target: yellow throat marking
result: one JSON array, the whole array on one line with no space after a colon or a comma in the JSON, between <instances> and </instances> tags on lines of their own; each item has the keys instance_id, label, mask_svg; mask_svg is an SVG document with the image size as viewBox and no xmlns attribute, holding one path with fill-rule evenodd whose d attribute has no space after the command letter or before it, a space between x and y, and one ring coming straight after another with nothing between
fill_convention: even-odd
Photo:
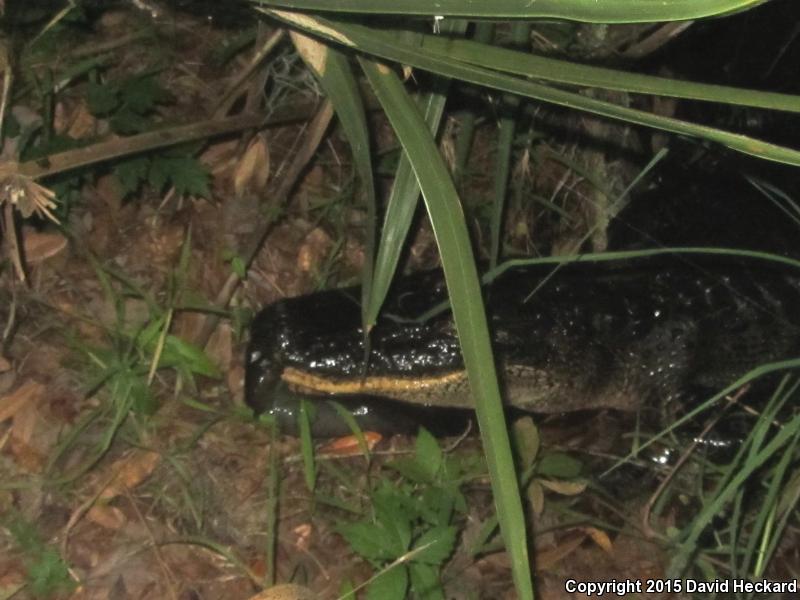
<instances>
[{"instance_id":1,"label":"yellow throat marking","mask_svg":"<svg viewBox=\"0 0 800 600\"><path fill-rule=\"evenodd\" d=\"M374 376L358 377L350 379L339 378L315 374L292 367L286 367L281 376L282 380L290 386L302 391L310 393L382 395L390 397L416 393L421 393L439 391L445 388L459 387L467 383L466 371L455 371L424 377L415 376L411 377Z\"/></svg>"}]
</instances>

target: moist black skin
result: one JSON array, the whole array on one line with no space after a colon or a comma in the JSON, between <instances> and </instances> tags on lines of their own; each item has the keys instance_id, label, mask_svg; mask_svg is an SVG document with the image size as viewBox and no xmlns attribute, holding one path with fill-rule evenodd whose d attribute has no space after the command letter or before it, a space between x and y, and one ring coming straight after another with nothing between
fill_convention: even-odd
<instances>
[{"instance_id":1,"label":"moist black skin","mask_svg":"<svg viewBox=\"0 0 800 600\"><path fill-rule=\"evenodd\" d=\"M519 409L552 414L595 408L631 409L683 401L687 388L717 390L760 364L800 356L800 274L788 267L756 259L697 256L660 257L609 263L563 265L553 274L554 265L519 266L505 272L484 289L494 351L506 396ZM298 400L281 383L281 375L287 366L343 381L367 377L425 377L464 368L450 312L444 311L423 322L413 320L446 297L441 271L429 271L399 279L387 300L381 319L371 333L369 357L366 365L357 288L329 291L279 301L260 312L253 323L246 361L246 401L257 413L272 412L283 423L293 422ZM463 422L463 414L442 409L443 400L434 394L413 399L415 407L383 397L315 396L340 401L368 428L388 433L413 430L417 424ZM312 429L318 437L348 432L322 407ZM522 387L515 379L519 370L536 372ZM469 405L468 395L456 400Z\"/></svg>"}]
</instances>

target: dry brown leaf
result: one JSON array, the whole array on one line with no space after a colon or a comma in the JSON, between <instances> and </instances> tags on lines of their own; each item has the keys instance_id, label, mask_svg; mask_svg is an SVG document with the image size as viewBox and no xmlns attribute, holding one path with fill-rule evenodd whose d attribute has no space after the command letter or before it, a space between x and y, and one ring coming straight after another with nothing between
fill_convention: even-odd
<instances>
[{"instance_id":1,"label":"dry brown leaf","mask_svg":"<svg viewBox=\"0 0 800 600\"><path fill-rule=\"evenodd\" d=\"M312 525L309 523L304 523L295 527L292 531L296 537L294 544L297 549L308 550L310 545L313 529Z\"/></svg>"},{"instance_id":2,"label":"dry brown leaf","mask_svg":"<svg viewBox=\"0 0 800 600\"><path fill-rule=\"evenodd\" d=\"M29 473L40 473L43 469L46 463L45 456L35 448L23 440L12 435L9 441L8 447L14 457L16 464L22 469Z\"/></svg>"},{"instance_id":3,"label":"dry brown leaf","mask_svg":"<svg viewBox=\"0 0 800 600\"><path fill-rule=\"evenodd\" d=\"M268 146L263 135L258 135L253 139L236 167L233 175L234 191L237 197L241 197L248 193L257 195L264 191L270 174L270 155Z\"/></svg>"},{"instance_id":4,"label":"dry brown leaf","mask_svg":"<svg viewBox=\"0 0 800 600\"><path fill-rule=\"evenodd\" d=\"M583 527L582 530L587 533L596 544L607 553L611 554L613 549L613 544L610 538L606 532L594 527Z\"/></svg>"},{"instance_id":5,"label":"dry brown leaf","mask_svg":"<svg viewBox=\"0 0 800 600\"><path fill-rule=\"evenodd\" d=\"M361 454L361 449L358 443L358 439L353 435L349 435L335 440L321 448L319 453L340 456L352 456ZM370 451L382 440L382 435L376 432L366 431L363 434L367 447Z\"/></svg>"},{"instance_id":6,"label":"dry brown leaf","mask_svg":"<svg viewBox=\"0 0 800 600\"><path fill-rule=\"evenodd\" d=\"M579 548L587 536L585 533L581 532L579 534L570 536L560 542L556 547L537 553L535 561L538 569L543 570L550 569L560 562Z\"/></svg>"},{"instance_id":7,"label":"dry brown leaf","mask_svg":"<svg viewBox=\"0 0 800 600\"><path fill-rule=\"evenodd\" d=\"M325 75L327 58L329 51L328 47L315 39L293 30L290 30L290 36L296 49L303 59L306 64L314 71L316 75L321 77Z\"/></svg>"},{"instance_id":8,"label":"dry brown leaf","mask_svg":"<svg viewBox=\"0 0 800 600\"><path fill-rule=\"evenodd\" d=\"M123 493L127 490L132 490L148 477L159 463L161 459L161 454L145 450L134 450L108 467L108 472L117 474L113 481L100 494L99 498L103 500L109 500Z\"/></svg>"},{"instance_id":9,"label":"dry brown leaf","mask_svg":"<svg viewBox=\"0 0 800 600\"><path fill-rule=\"evenodd\" d=\"M119 508L105 505L95 505L87 512L87 518L94 523L106 529L115 531L120 529L126 524L127 520L124 514Z\"/></svg>"},{"instance_id":10,"label":"dry brown leaf","mask_svg":"<svg viewBox=\"0 0 800 600\"><path fill-rule=\"evenodd\" d=\"M239 403L243 402L243 393L245 369L240 365L235 365L226 370L226 378L228 389L235 402Z\"/></svg>"},{"instance_id":11,"label":"dry brown leaf","mask_svg":"<svg viewBox=\"0 0 800 600\"><path fill-rule=\"evenodd\" d=\"M9 558L0 563L0 590L9 594L6 598L12 598L14 589L20 589L26 584L26 577L28 570L25 566L20 558L13 560Z\"/></svg>"},{"instance_id":12,"label":"dry brown leaf","mask_svg":"<svg viewBox=\"0 0 800 600\"><path fill-rule=\"evenodd\" d=\"M11 370L11 362L9 361L1 355L0 356L0 373L3 373Z\"/></svg>"},{"instance_id":13,"label":"dry brown leaf","mask_svg":"<svg viewBox=\"0 0 800 600\"><path fill-rule=\"evenodd\" d=\"M237 150L238 146L238 141L223 141L210 144L207 148L200 156L201 163L206 166L214 177L219 177L226 173L230 173L238 160Z\"/></svg>"},{"instance_id":14,"label":"dry brown leaf","mask_svg":"<svg viewBox=\"0 0 800 600\"><path fill-rule=\"evenodd\" d=\"M209 358L224 372L228 371L233 360L233 343L232 339L233 335L232 329L229 324L225 323L219 326L214 332L209 340L206 348L206 352Z\"/></svg>"},{"instance_id":15,"label":"dry brown leaf","mask_svg":"<svg viewBox=\"0 0 800 600\"><path fill-rule=\"evenodd\" d=\"M97 199L103 203L108 210L108 214L102 214L100 218L93 219L94 227L93 235L110 235L114 240L114 236L118 235L119 225L116 221L121 210L124 198L122 192L118 179L112 174L99 176L94 186L94 191ZM110 229L110 232L106 232L105 229Z\"/></svg>"},{"instance_id":16,"label":"dry brown leaf","mask_svg":"<svg viewBox=\"0 0 800 600\"><path fill-rule=\"evenodd\" d=\"M281 584L263 591L249 598L248 600L316 600L317 596L308 588L294 584Z\"/></svg>"},{"instance_id":17,"label":"dry brown leaf","mask_svg":"<svg viewBox=\"0 0 800 600\"><path fill-rule=\"evenodd\" d=\"M89 112L87 104L81 103L70 116L67 131L67 135L74 139L82 139L96 134L97 130L97 119Z\"/></svg>"},{"instance_id":18,"label":"dry brown leaf","mask_svg":"<svg viewBox=\"0 0 800 600\"><path fill-rule=\"evenodd\" d=\"M12 430L12 436L30 445L37 423L41 420L41 415L38 409L39 401L34 402L25 402L19 409L14 416Z\"/></svg>"},{"instance_id":19,"label":"dry brown leaf","mask_svg":"<svg viewBox=\"0 0 800 600\"><path fill-rule=\"evenodd\" d=\"M42 395L44 390L44 386L37 382L29 380L12 393L0 397L0 423L13 416L25 405L29 403L34 404L38 402Z\"/></svg>"},{"instance_id":20,"label":"dry brown leaf","mask_svg":"<svg viewBox=\"0 0 800 600\"><path fill-rule=\"evenodd\" d=\"M62 235L55 233L39 232L34 229L26 226L23 230L23 243L25 250L25 258L29 264L37 264L60 253L67 246L67 239Z\"/></svg>"},{"instance_id":21,"label":"dry brown leaf","mask_svg":"<svg viewBox=\"0 0 800 600\"><path fill-rule=\"evenodd\" d=\"M537 480L533 480L528 487L527 492L527 498L533 511L534 515L538 517L542 514L544 507L544 491L539 481Z\"/></svg>"},{"instance_id":22,"label":"dry brown leaf","mask_svg":"<svg viewBox=\"0 0 800 600\"><path fill-rule=\"evenodd\" d=\"M329 235L321 228L317 227L306 236L298 253L297 264L298 269L303 273L307 273L316 268L321 264L333 243Z\"/></svg>"},{"instance_id":23,"label":"dry brown leaf","mask_svg":"<svg viewBox=\"0 0 800 600\"><path fill-rule=\"evenodd\" d=\"M538 479L539 483L545 488L561 495L568 496L573 496L581 494L586 488L588 484L584 481L549 480L545 479Z\"/></svg>"}]
</instances>

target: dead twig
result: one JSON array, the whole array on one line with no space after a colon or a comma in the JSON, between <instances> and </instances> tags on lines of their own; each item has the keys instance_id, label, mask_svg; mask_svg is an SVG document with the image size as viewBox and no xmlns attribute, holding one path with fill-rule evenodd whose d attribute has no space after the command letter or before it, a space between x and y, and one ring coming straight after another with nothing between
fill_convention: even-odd
<instances>
[{"instance_id":1,"label":"dead twig","mask_svg":"<svg viewBox=\"0 0 800 600\"><path fill-rule=\"evenodd\" d=\"M655 503L670 482L710 431L719 421L728 409L737 403L738 399L747 392L749 386L744 386L735 393L729 400L729 404L704 427L700 434L696 436L691 444L683 453L664 479L660 483L658 487L645 505L642 511L642 528L647 538L652 538L659 537L650 524L650 514Z\"/></svg>"},{"instance_id":2,"label":"dead twig","mask_svg":"<svg viewBox=\"0 0 800 600\"><path fill-rule=\"evenodd\" d=\"M213 114L218 117L222 117L228 112L230 105L235 95L241 88L243 83L252 75L255 70L283 37L285 33L284 29L279 29L271 35L254 55L246 66L235 78L233 82L217 103L214 109Z\"/></svg>"},{"instance_id":3,"label":"dead twig","mask_svg":"<svg viewBox=\"0 0 800 600\"><path fill-rule=\"evenodd\" d=\"M334 111L330 101L326 101L319 110L310 124L303 144L296 154L283 177L279 186L272 195L273 206L280 206L284 205L302 173L315 154L333 117ZM243 256L245 264L248 268L256 257L273 226L275 220L267 219L253 237L253 242L246 250ZM215 299L215 306L223 310L228 304L241 280L235 273L231 273ZM219 321L219 316L215 314L207 314L197 336L193 340L200 348L205 346L216 328Z\"/></svg>"},{"instance_id":4,"label":"dead twig","mask_svg":"<svg viewBox=\"0 0 800 600\"><path fill-rule=\"evenodd\" d=\"M651 54L673 39L680 35L687 30L694 24L694 20L680 21L667 23L657 29L642 40L630 46L621 54L627 58L635 59L642 58Z\"/></svg>"}]
</instances>

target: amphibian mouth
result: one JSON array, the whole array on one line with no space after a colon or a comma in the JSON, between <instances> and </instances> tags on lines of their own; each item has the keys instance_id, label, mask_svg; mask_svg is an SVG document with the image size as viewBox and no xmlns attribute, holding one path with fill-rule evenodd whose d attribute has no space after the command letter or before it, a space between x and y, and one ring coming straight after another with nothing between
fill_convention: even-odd
<instances>
[{"instance_id":1,"label":"amphibian mouth","mask_svg":"<svg viewBox=\"0 0 800 600\"><path fill-rule=\"evenodd\" d=\"M494 350L506 402L522 410L549 413L599 408L633 410L649 402L673 401L690 388L720 388L761 363L795 357L800 353L800 273L764 261L700 256L687 261L679 257L640 259L623 263L569 264L553 273L553 266L539 265L509 269L484 289ZM277 302L263 310L254 321L246 361L246 402L257 411L291 412L295 405L278 402L280 388L304 396L349 400L352 409L368 414L387 406L386 399L433 408L469 408L472 404L451 315L446 311L422 323L415 319L446 296L440 271L430 271L403 278L394 287L384 308L384 316L371 333L367 363L360 324L359 291L354 288L323 292ZM316 433L330 432L321 423ZM372 404L361 402L364 397L374 398ZM388 427L394 422L389 408Z\"/></svg>"}]
</instances>

